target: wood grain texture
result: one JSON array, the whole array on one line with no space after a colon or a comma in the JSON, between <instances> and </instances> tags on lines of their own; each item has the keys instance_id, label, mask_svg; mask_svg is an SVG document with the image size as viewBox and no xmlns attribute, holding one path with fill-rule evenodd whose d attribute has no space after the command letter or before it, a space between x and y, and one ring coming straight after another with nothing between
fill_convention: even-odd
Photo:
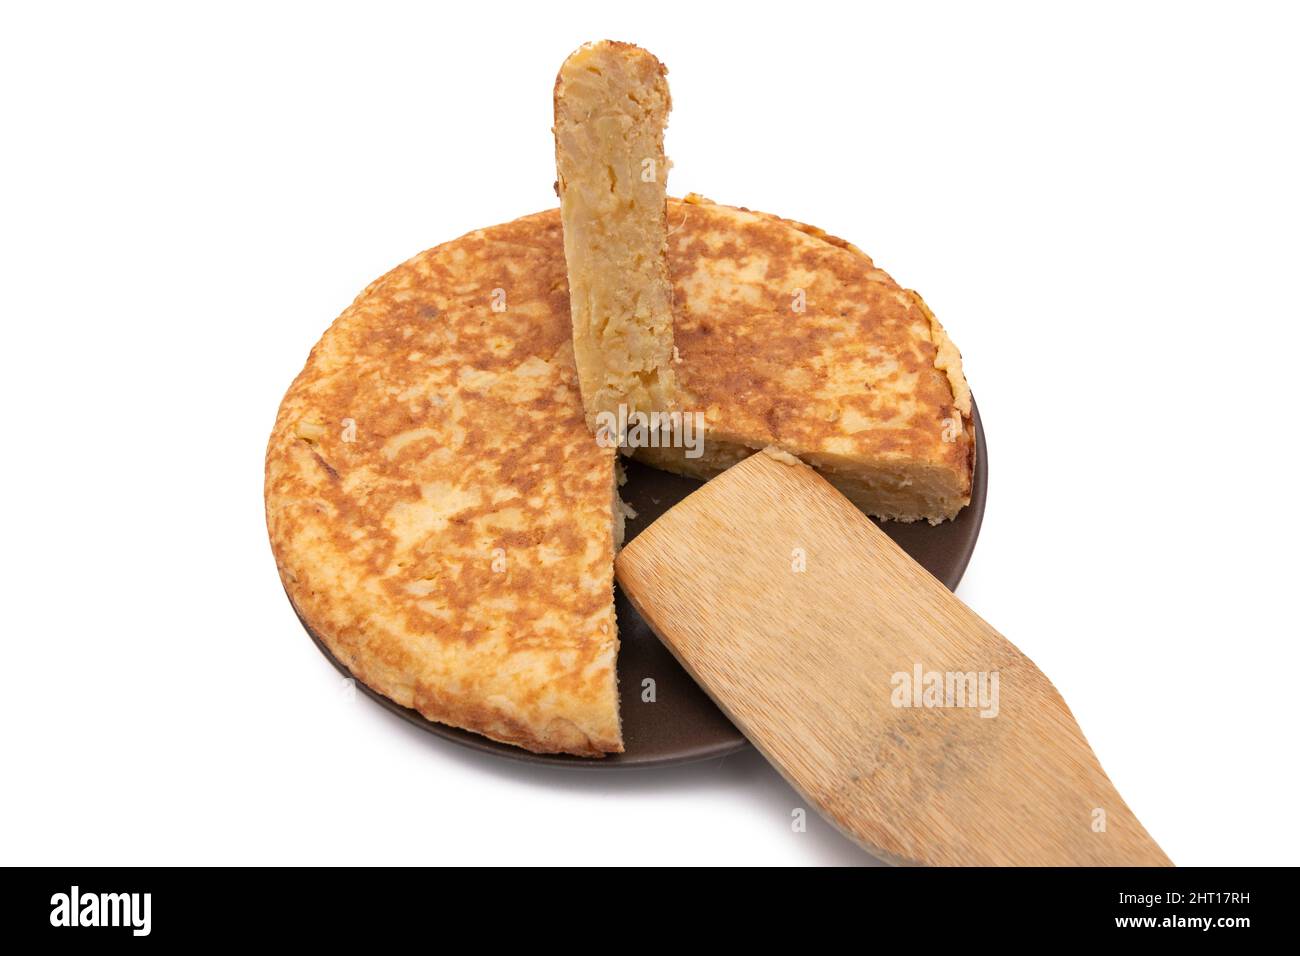
<instances>
[{"instance_id":1,"label":"wood grain texture","mask_svg":"<svg viewBox=\"0 0 1300 956\"><path fill-rule=\"evenodd\" d=\"M674 507L621 551L615 573L632 603L702 687L793 786L841 831L882 860L900 864L959 865L1171 865L1109 781L1059 693L1034 664L911 559L828 483L803 464L760 453L735 466ZM904 691L901 675L915 676L918 665L924 673L985 675L985 706L929 706ZM933 703L962 704L945 694Z\"/></svg>"}]
</instances>

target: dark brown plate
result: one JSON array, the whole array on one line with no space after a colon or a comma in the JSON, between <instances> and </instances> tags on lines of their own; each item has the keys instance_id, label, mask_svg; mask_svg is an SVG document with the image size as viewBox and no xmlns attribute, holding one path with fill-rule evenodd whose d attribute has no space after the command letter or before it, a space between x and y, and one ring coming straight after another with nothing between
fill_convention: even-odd
<instances>
[{"instance_id":1,"label":"dark brown plate","mask_svg":"<svg viewBox=\"0 0 1300 956\"><path fill-rule=\"evenodd\" d=\"M384 708L424 730L460 745L510 758L562 767L594 770L671 765L724 756L749 746L745 738L698 688L616 587L616 609L621 647L618 662L625 753L598 759L537 754L456 728L429 721L413 710L399 705L357 681L357 688ZM954 521L942 524L881 522L881 528L920 564L951 589L956 589L973 552L984 514L987 480L987 447L977 407L972 409L978 447L971 502ZM701 483L652 469L634 462L625 462L628 479L620 494L639 516L626 524L628 541ZM304 627L325 656L346 676L351 675L304 622ZM642 702L642 681L649 677L655 681L655 703Z\"/></svg>"}]
</instances>

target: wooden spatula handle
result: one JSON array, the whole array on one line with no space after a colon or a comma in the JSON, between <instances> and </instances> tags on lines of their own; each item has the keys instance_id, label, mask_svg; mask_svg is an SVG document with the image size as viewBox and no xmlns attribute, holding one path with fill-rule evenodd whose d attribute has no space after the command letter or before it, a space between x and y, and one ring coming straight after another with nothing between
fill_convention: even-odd
<instances>
[{"instance_id":1,"label":"wooden spatula handle","mask_svg":"<svg viewBox=\"0 0 1300 956\"><path fill-rule=\"evenodd\" d=\"M634 539L615 562L618 579L632 603L705 691L791 784L837 827L875 856L894 863L963 865L1170 865L1169 861L1111 785L1060 694L1032 662L919 566L837 491L805 465L758 453L694 492Z\"/></svg>"}]
</instances>

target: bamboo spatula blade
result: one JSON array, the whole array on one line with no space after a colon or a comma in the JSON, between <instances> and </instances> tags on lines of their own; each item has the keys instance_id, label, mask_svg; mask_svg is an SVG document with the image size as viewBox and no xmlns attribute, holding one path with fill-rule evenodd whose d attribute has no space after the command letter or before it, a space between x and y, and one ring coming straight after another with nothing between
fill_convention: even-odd
<instances>
[{"instance_id":1,"label":"bamboo spatula blade","mask_svg":"<svg viewBox=\"0 0 1300 956\"><path fill-rule=\"evenodd\" d=\"M779 455L755 454L692 494L638 535L616 559L616 575L628 598L697 682L786 779L834 825L876 857L894 863L948 865L1171 865L1110 783L1059 693L1034 664L910 558L811 468Z\"/></svg>"}]
</instances>

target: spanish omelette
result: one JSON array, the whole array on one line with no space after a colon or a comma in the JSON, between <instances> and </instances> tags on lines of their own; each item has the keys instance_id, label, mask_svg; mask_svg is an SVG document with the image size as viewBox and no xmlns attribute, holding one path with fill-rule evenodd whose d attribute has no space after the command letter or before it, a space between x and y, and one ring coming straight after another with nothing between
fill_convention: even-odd
<instances>
[{"instance_id":1,"label":"spanish omelette","mask_svg":"<svg viewBox=\"0 0 1300 956\"><path fill-rule=\"evenodd\" d=\"M598 443L586 426L574 362L562 230L558 209L479 231L424 252L372 283L323 335L281 405L267 450L265 490L269 535L283 583L299 615L358 680L426 717L538 752L595 756L623 750L618 711L612 565L624 514L617 496L617 452ZM940 520L969 493L974 444L960 359L919 298L903 290L850 245L799 223L695 199L669 201L669 253L682 390L707 413L706 456L689 460L676 449L642 449L672 471L704 474L767 444L778 445L817 466L872 515ZM806 312L785 308L796 287L805 291Z\"/></svg>"}]
</instances>

